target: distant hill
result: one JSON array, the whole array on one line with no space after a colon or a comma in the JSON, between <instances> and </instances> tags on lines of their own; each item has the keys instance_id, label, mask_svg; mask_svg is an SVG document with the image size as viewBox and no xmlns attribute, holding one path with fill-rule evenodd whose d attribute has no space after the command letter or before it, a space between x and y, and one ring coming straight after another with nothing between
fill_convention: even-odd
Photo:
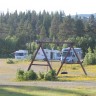
<instances>
[{"instance_id":1,"label":"distant hill","mask_svg":"<svg viewBox=\"0 0 96 96\"><path fill-rule=\"evenodd\" d=\"M96 13L92 14L76 14L80 17L83 18L89 18L91 16L89 15L94 15L94 17L96 17ZM72 17L75 17L77 15L72 15Z\"/></svg>"}]
</instances>

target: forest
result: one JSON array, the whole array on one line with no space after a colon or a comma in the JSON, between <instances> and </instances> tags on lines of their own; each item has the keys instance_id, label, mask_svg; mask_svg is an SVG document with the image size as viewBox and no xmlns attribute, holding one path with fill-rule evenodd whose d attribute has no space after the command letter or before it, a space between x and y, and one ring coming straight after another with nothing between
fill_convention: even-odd
<instances>
[{"instance_id":1,"label":"forest","mask_svg":"<svg viewBox=\"0 0 96 96\"><path fill-rule=\"evenodd\" d=\"M68 41L75 42L75 47L79 47L82 48L84 54L86 54L87 51L89 47L90 47L92 51L95 49L96 45L96 19L94 15L92 14L88 17L80 17L77 13L74 17L70 15L67 15L63 12L62 11L58 12L52 12L50 13L45 11L37 13L33 10L34 11L19 12L19 13L16 11L12 13L8 12L6 14L2 13L0 15L0 57L10 57L10 53L11 54L17 50L20 49L25 49L29 50L29 53L32 54L37 47L36 43L35 42L36 40L43 41L48 41L46 40L55 41ZM65 45L60 46L52 44L51 44L43 46L46 48L53 48L61 50Z\"/></svg>"}]
</instances>

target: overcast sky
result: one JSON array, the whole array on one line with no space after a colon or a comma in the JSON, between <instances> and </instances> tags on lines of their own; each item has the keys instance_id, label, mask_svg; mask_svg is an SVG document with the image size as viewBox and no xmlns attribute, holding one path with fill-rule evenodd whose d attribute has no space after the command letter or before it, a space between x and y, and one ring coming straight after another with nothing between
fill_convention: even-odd
<instances>
[{"instance_id":1,"label":"overcast sky","mask_svg":"<svg viewBox=\"0 0 96 96\"><path fill-rule=\"evenodd\" d=\"M54 11L52 12L59 11L64 11L66 15L72 14L71 15L79 14L83 13L81 14L85 14L92 13L90 14L95 13L96 13L96 0L0 0L0 12L2 12L6 13L8 9L9 11L10 12L14 12L16 9L19 13L19 11L25 12L24 11L26 12L28 10L35 10L37 13L41 11L41 13L44 9L45 10L49 12Z\"/></svg>"}]
</instances>

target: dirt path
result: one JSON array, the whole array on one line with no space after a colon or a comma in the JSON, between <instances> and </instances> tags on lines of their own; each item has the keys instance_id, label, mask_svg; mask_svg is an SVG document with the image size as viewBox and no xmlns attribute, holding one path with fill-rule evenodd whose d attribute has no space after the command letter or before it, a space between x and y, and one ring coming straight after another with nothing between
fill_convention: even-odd
<instances>
[{"instance_id":1,"label":"dirt path","mask_svg":"<svg viewBox=\"0 0 96 96\"><path fill-rule=\"evenodd\" d=\"M0 82L1 87L2 85L5 86L34 86L45 87L56 88L54 87L63 88L84 88L82 87L87 88L96 88L96 82L62 82L48 81L41 81L43 82L39 81L31 81L27 82Z\"/></svg>"}]
</instances>

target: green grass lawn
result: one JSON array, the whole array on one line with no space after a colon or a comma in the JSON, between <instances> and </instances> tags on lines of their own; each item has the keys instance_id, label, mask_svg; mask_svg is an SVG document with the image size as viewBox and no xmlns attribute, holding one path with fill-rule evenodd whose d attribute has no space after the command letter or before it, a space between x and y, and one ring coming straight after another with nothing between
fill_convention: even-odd
<instances>
[{"instance_id":1,"label":"green grass lawn","mask_svg":"<svg viewBox=\"0 0 96 96\"><path fill-rule=\"evenodd\" d=\"M31 86L33 87L29 86L31 87L25 86L0 86L0 96L96 96L96 89L89 89L82 87L84 88L72 88L68 89L67 87L67 89L63 88L53 88L45 87L41 87Z\"/></svg>"}]
</instances>

